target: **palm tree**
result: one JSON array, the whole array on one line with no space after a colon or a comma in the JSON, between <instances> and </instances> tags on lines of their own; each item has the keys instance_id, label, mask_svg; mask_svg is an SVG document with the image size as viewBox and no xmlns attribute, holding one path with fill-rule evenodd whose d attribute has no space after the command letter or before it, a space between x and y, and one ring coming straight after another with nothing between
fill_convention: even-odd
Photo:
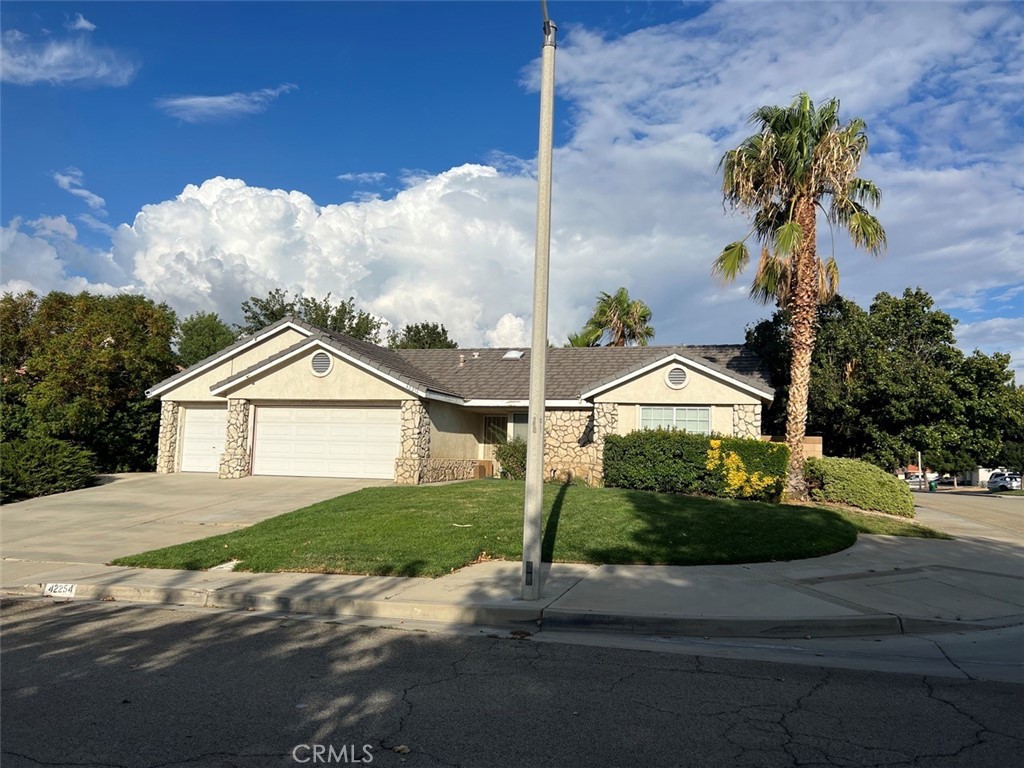
<instances>
[{"instance_id":1,"label":"palm tree","mask_svg":"<svg viewBox=\"0 0 1024 768\"><path fill-rule=\"evenodd\" d=\"M763 106L752 114L749 121L760 130L724 155L718 167L723 169L723 194L725 202L753 219L745 239L729 244L716 259L711 272L725 282L733 282L751 261L746 242L753 235L762 248L750 295L763 303L773 300L790 311L791 378L787 408L786 441L790 450L787 493L792 498L806 498L803 443L806 427L810 365L816 334L817 305L835 293L839 275L833 256L822 262L816 251L816 217L819 208L833 231L836 224L848 232L855 246L877 256L885 250L886 235L879 221L863 205L878 206L882 194L871 181L855 176L868 144L864 121L856 118L843 125L838 120L839 101L833 98L816 109L806 92L799 94L789 107Z\"/></svg>"},{"instance_id":2,"label":"palm tree","mask_svg":"<svg viewBox=\"0 0 1024 768\"><path fill-rule=\"evenodd\" d=\"M570 335L569 340L570 346L598 346L606 338L606 346L625 346L632 345L647 346L649 340L654 337L655 331L650 325L652 311L642 300L631 300L625 287L621 287L613 294L602 292L598 295L594 312L580 333Z\"/></svg>"}]
</instances>

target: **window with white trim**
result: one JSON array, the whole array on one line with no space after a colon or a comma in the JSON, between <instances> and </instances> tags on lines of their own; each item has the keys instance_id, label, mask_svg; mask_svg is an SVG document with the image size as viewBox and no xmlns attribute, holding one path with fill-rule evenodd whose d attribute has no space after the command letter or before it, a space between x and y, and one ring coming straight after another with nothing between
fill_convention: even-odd
<instances>
[{"instance_id":1,"label":"window with white trim","mask_svg":"<svg viewBox=\"0 0 1024 768\"><path fill-rule=\"evenodd\" d=\"M691 433L710 434L710 407L705 407L647 406L640 406L640 429L669 429L684 430Z\"/></svg>"}]
</instances>

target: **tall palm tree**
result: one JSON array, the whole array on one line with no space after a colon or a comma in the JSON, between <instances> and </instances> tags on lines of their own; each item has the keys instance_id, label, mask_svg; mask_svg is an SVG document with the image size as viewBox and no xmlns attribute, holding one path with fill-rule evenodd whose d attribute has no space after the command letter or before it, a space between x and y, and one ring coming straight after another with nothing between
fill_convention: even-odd
<instances>
[{"instance_id":1,"label":"tall palm tree","mask_svg":"<svg viewBox=\"0 0 1024 768\"><path fill-rule=\"evenodd\" d=\"M882 226L863 204L878 207L882 194L872 182L855 176L868 145L864 121L857 117L842 125L838 119L839 99L831 99L816 109L806 92L799 94L789 107L765 106L752 113L749 122L758 126L758 132L724 155L718 167L723 170L723 196L727 204L751 217L751 227L744 239L727 245L716 259L711 272L725 282L733 282L751 261L746 241L753 235L762 247L751 290L752 297L764 303L773 300L790 311L791 378L787 408L786 441L790 450L787 493L792 498L806 498L803 443L806 427L810 364L815 342L817 305L835 293L839 275L833 256L823 262L816 250L816 221L819 208L833 231L836 225L848 231L855 246L877 256L885 250L886 236Z\"/></svg>"},{"instance_id":2,"label":"tall palm tree","mask_svg":"<svg viewBox=\"0 0 1024 768\"><path fill-rule=\"evenodd\" d=\"M631 300L625 287L621 287L613 294L602 292L598 295L594 312L580 333L570 335L570 346L597 346L606 339L605 346L624 346L633 345L646 346L656 333L650 325L652 311L642 300Z\"/></svg>"}]
</instances>

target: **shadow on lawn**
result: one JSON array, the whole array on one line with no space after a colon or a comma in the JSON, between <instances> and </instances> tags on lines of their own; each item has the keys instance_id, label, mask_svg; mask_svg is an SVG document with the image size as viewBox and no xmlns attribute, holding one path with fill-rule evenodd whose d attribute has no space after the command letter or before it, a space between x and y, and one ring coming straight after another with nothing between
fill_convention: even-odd
<instances>
[{"instance_id":1,"label":"shadow on lawn","mask_svg":"<svg viewBox=\"0 0 1024 768\"><path fill-rule=\"evenodd\" d=\"M817 557L846 549L857 541L857 528L837 513L826 509L797 506L780 506L757 502L630 492L623 494L631 506L635 520L628 531L616 541L606 541L585 550L592 562L653 565L689 565L763 562Z\"/></svg>"},{"instance_id":2,"label":"shadow on lawn","mask_svg":"<svg viewBox=\"0 0 1024 768\"><path fill-rule=\"evenodd\" d=\"M553 563L553 556L560 518L566 494L570 484L564 482L557 492L546 520L542 543L542 563Z\"/></svg>"}]
</instances>

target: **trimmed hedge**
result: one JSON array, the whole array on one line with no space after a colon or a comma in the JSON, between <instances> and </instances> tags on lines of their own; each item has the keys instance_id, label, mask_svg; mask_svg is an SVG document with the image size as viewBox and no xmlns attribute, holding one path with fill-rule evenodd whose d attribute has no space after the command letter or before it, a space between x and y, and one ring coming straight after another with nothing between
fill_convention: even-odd
<instances>
[{"instance_id":1,"label":"trimmed hedge","mask_svg":"<svg viewBox=\"0 0 1024 768\"><path fill-rule=\"evenodd\" d=\"M497 444L494 450L495 458L500 464L503 472L513 479L518 480L524 480L526 471L526 461L527 443L520 438L514 438L513 440Z\"/></svg>"},{"instance_id":2,"label":"trimmed hedge","mask_svg":"<svg viewBox=\"0 0 1024 768\"><path fill-rule=\"evenodd\" d=\"M830 457L806 459L804 472L811 498L815 500L844 504L867 510L905 517L914 517L914 502L909 488L905 482L871 464L860 460Z\"/></svg>"},{"instance_id":3,"label":"trimmed hedge","mask_svg":"<svg viewBox=\"0 0 1024 768\"><path fill-rule=\"evenodd\" d=\"M22 499L53 494L91 486L96 483L97 475L94 454L69 442L47 437L34 437L21 440L6 442L0 445L0 502L6 503Z\"/></svg>"},{"instance_id":4,"label":"trimmed hedge","mask_svg":"<svg viewBox=\"0 0 1024 768\"><path fill-rule=\"evenodd\" d=\"M605 438L604 457L604 481L606 486L661 492L710 495L720 497L778 501L784 488L789 449L784 445L753 439L716 437L671 430L640 430L624 436L612 435Z\"/></svg>"}]
</instances>

